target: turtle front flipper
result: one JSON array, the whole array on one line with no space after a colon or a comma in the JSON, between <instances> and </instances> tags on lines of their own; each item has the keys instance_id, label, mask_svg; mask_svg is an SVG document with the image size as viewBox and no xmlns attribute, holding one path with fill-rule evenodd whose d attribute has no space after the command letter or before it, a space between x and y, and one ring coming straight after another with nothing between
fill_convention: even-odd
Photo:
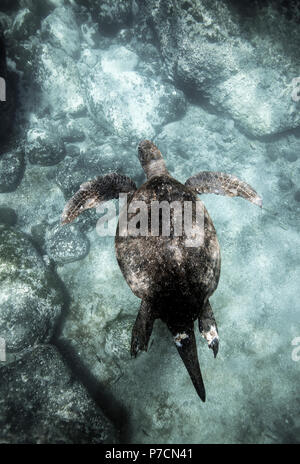
<instances>
[{"instance_id":1,"label":"turtle front flipper","mask_svg":"<svg viewBox=\"0 0 300 464\"><path fill-rule=\"evenodd\" d=\"M262 199L250 185L242 181L235 176L220 172L203 171L191 177L185 182L185 185L195 191L199 194L212 193L219 195L234 197L239 196L261 207L262 207Z\"/></svg>"},{"instance_id":2,"label":"turtle front flipper","mask_svg":"<svg viewBox=\"0 0 300 464\"><path fill-rule=\"evenodd\" d=\"M61 219L61 224L66 224L71 222L80 214L87 209L98 206L101 201L105 201L117 198L120 193L128 193L136 190L136 185L129 177L115 173L111 173L106 175L84 183L80 187L80 188L67 203L63 211Z\"/></svg>"},{"instance_id":3,"label":"turtle front flipper","mask_svg":"<svg viewBox=\"0 0 300 464\"><path fill-rule=\"evenodd\" d=\"M209 300L205 305L201 314L198 319L199 325L199 330L202 337L206 339L209 347L213 350L214 356L216 358L218 352L219 346L219 338L217 326L213 312Z\"/></svg>"},{"instance_id":4,"label":"turtle front flipper","mask_svg":"<svg viewBox=\"0 0 300 464\"><path fill-rule=\"evenodd\" d=\"M173 334L176 347L180 356L183 361L192 381L197 392L202 401L205 402L206 396L205 389L200 368L197 351L196 341L193 327L184 330L176 333L176 331L171 328L171 333Z\"/></svg>"},{"instance_id":5,"label":"turtle front flipper","mask_svg":"<svg viewBox=\"0 0 300 464\"><path fill-rule=\"evenodd\" d=\"M135 357L139 351L147 351L148 345L149 340L152 332L154 322L156 317L150 303L145 300L142 300L139 312L132 330L131 349L131 356Z\"/></svg>"}]
</instances>

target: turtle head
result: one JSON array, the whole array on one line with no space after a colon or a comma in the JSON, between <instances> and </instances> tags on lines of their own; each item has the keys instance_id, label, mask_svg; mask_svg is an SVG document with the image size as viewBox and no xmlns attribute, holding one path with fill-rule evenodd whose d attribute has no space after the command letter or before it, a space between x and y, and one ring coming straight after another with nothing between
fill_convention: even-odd
<instances>
[{"instance_id":1,"label":"turtle head","mask_svg":"<svg viewBox=\"0 0 300 464\"><path fill-rule=\"evenodd\" d=\"M166 168L164 160L160 151L153 142L148 140L144 140L139 143L138 148L138 154L139 160L146 174L148 179L154 176L167 175L169 174Z\"/></svg>"}]
</instances>

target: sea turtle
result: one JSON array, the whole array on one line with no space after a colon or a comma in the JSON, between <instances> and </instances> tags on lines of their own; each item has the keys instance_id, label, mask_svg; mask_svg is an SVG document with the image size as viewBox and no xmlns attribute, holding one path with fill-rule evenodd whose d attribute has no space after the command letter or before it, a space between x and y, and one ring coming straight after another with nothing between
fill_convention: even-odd
<instances>
[{"instance_id":1,"label":"sea turtle","mask_svg":"<svg viewBox=\"0 0 300 464\"><path fill-rule=\"evenodd\" d=\"M154 143L148 140L142 140L138 147L138 157L148 179L139 189L129 177L115 173L111 173L82 184L80 188L65 206L62 216L62 224L70 223L84 210L97 206L100 202L116 198L122 193L128 193L128 200L120 214L115 240L115 251L120 268L130 288L142 301L132 332L131 347L131 355L135 357L139 350L146 351L155 319L159 318L166 323L174 338L175 345L188 371L197 392L201 399L205 402L205 391L198 359L194 329L194 321L198 319L200 333L205 338L216 357L218 350L219 340L217 327L209 299L217 287L220 273L220 248L213 223L205 207L196 194L212 193L230 196L240 196L261 207L263 202L254 189L234 176L219 172L201 172L188 179L184 185L172 177L168 171L161 153ZM175 205L185 205L192 204L192 233L188 233L183 226L180 235L176 231L176 222ZM165 234L162 203L172 206L169 210L170 230ZM155 203L159 212L158 229L152 226L152 207ZM129 225L132 221L136 225L131 234L128 226L124 232L124 212ZM187 241L198 232L201 239L197 244ZM146 205L146 225L141 213L143 205ZM203 214L197 216L197 207Z\"/></svg>"}]
</instances>

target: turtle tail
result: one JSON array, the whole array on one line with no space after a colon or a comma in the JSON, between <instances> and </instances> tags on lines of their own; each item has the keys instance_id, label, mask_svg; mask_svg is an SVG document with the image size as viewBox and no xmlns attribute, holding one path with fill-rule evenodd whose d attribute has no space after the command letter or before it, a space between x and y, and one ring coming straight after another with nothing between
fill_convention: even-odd
<instances>
[{"instance_id":1,"label":"turtle tail","mask_svg":"<svg viewBox=\"0 0 300 464\"><path fill-rule=\"evenodd\" d=\"M184 330L178 331L175 329L169 329L174 337L174 341L179 354L189 374L195 388L199 396L203 402L205 402L206 396L205 389L200 368L197 351L196 341L193 327Z\"/></svg>"}]
</instances>

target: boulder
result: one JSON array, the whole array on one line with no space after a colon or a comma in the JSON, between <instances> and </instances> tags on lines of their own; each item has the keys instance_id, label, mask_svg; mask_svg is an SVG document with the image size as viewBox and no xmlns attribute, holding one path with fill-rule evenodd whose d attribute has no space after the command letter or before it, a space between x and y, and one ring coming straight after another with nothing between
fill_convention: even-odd
<instances>
[{"instance_id":1,"label":"boulder","mask_svg":"<svg viewBox=\"0 0 300 464\"><path fill-rule=\"evenodd\" d=\"M18 353L38 343L47 342L51 339L63 305L63 298L58 279L51 270L46 267L42 258L26 236L21 232L11 227L0 225L0 336L5 339L8 352Z\"/></svg>"},{"instance_id":2,"label":"boulder","mask_svg":"<svg viewBox=\"0 0 300 464\"><path fill-rule=\"evenodd\" d=\"M16 189L20 182L22 178L24 169L24 159L23 152L21 148L16 149L12 148L10 150L0 155L0 193L12 191Z\"/></svg>"},{"instance_id":3,"label":"boulder","mask_svg":"<svg viewBox=\"0 0 300 464\"><path fill-rule=\"evenodd\" d=\"M40 345L29 351L22 359L0 369L0 442L14 444L28 443L35 444L82 444L87 443L100 444L117 442L117 434L112 424L106 417L81 384L74 376L55 347L50 345Z\"/></svg>"},{"instance_id":4,"label":"boulder","mask_svg":"<svg viewBox=\"0 0 300 464\"><path fill-rule=\"evenodd\" d=\"M297 12L289 17L277 8L276 2L270 2L265 6L259 2L254 2L252 10L237 7L237 2L228 1L220 2L212 2L208 0L180 0L176 2L165 0L148 0L143 3L142 18L146 17L155 31L164 61L170 76L189 94L204 97L219 111L225 112L231 116L242 129L255 136L263 136L282 132L300 126L299 99L293 99L293 80L299 76L298 66L300 55L300 41L298 31Z\"/></svg>"},{"instance_id":5,"label":"boulder","mask_svg":"<svg viewBox=\"0 0 300 464\"><path fill-rule=\"evenodd\" d=\"M45 235L45 248L48 256L58 264L61 265L83 259L89 253L89 242L86 236L80 231L76 225L71 225L62 227L59 221L50 227L49 227Z\"/></svg>"}]
</instances>

